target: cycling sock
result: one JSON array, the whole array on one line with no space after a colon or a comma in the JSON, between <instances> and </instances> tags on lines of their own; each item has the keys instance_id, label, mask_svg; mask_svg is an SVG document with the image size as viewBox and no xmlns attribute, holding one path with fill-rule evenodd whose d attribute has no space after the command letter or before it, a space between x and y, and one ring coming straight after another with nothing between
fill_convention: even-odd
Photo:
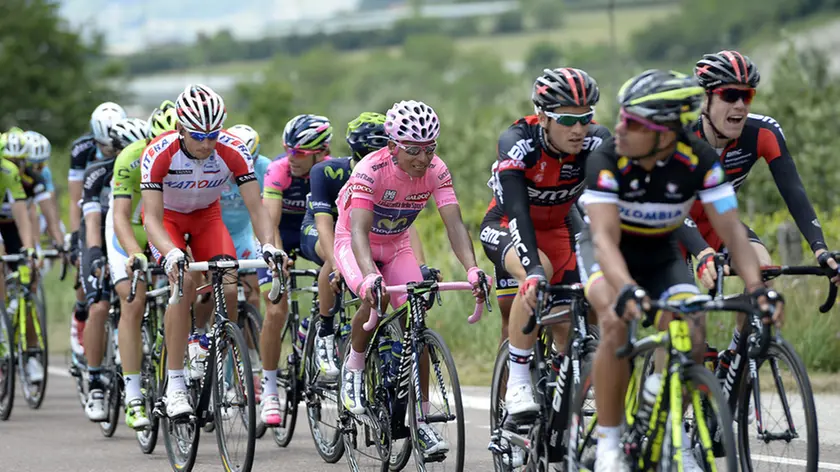
<instances>
[{"instance_id":1,"label":"cycling sock","mask_svg":"<svg viewBox=\"0 0 840 472\"><path fill-rule=\"evenodd\" d=\"M99 389L103 389L101 377L101 367L88 367L89 379L89 390Z\"/></svg>"},{"instance_id":2,"label":"cycling sock","mask_svg":"<svg viewBox=\"0 0 840 472\"><path fill-rule=\"evenodd\" d=\"M530 359L533 353L533 349L520 349L510 345L509 348L509 376L507 384L509 389L522 384L531 384L530 365Z\"/></svg>"},{"instance_id":3,"label":"cycling sock","mask_svg":"<svg viewBox=\"0 0 840 472\"><path fill-rule=\"evenodd\" d=\"M364 352L357 352L352 346L346 362L346 367L351 370L360 371L364 369L365 357Z\"/></svg>"},{"instance_id":4,"label":"cycling sock","mask_svg":"<svg viewBox=\"0 0 840 472\"><path fill-rule=\"evenodd\" d=\"M277 387L277 370L267 370L263 369L263 375L262 396L279 395Z\"/></svg>"},{"instance_id":5,"label":"cycling sock","mask_svg":"<svg viewBox=\"0 0 840 472\"><path fill-rule=\"evenodd\" d=\"M333 317L334 316L321 314L321 321L318 332L318 336L322 338L334 334Z\"/></svg>"},{"instance_id":6,"label":"cycling sock","mask_svg":"<svg viewBox=\"0 0 840 472\"><path fill-rule=\"evenodd\" d=\"M74 308L74 316L78 322L85 322L88 316L86 302L84 301L76 301Z\"/></svg>"},{"instance_id":7,"label":"cycling sock","mask_svg":"<svg viewBox=\"0 0 840 472\"><path fill-rule=\"evenodd\" d=\"M596 427L597 443L597 455L602 455L606 452L619 449L620 435L621 430L619 426L609 427L599 425Z\"/></svg>"},{"instance_id":8,"label":"cycling sock","mask_svg":"<svg viewBox=\"0 0 840 472\"><path fill-rule=\"evenodd\" d=\"M169 369L168 372L168 376L167 395L172 393L176 391L186 391L185 378L184 369L174 370Z\"/></svg>"},{"instance_id":9,"label":"cycling sock","mask_svg":"<svg viewBox=\"0 0 840 472\"><path fill-rule=\"evenodd\" d=\"M733 335L732 339L728 348L731 351L735 351L737 348L738 342L739 344L740 334L738 328L736 327L733 331Z\"/></svg>"},{"instance_id":10,"label":"cycling sock","mask_svg":"<svg viewBox=\"0 0 840 472\"><path fill-rule=\"evenodd\" d=\"M140 386L141 378L140 373L129 373L124 374L125 392L125 403L127 404L136 399L142 399L141 384Z\"/></svg>"}]
</instances>

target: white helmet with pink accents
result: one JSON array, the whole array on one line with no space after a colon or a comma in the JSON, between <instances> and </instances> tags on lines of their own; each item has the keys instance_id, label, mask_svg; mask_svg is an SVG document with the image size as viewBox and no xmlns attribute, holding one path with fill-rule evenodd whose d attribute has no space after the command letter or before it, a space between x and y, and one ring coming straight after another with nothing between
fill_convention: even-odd
<instances>
[{"instance_id":1,"label":"white helmet with pink accents","mask_svg":"<svg viewBox=\"0 0 840 472\"><path fill-rule=\"evenodd\" d=\"M386 112L385 131L392 140L397 141L427 142L436 140L440 132L440 121L434 110L423 102L410 100L396 103Z\"/></svg>"}]
</instances>

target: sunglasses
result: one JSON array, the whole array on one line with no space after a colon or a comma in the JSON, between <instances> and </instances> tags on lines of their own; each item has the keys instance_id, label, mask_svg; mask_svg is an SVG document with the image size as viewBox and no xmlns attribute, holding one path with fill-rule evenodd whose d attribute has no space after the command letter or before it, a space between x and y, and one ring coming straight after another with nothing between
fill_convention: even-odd
<instances>
[{"instance_id":1,"label":"sunglasses","mask_svg":"<svg viewBox=\"0 0 840 472\"><path fill-rule=\"evenodd\" d=\"M746 89L724 88L712 89L712 93L719 96L725 103L735 103L739 100L742 100L747 106L751 103L756 93L756 89Z\"/></svg>"},{"instance_id":2,"label":"sunglasses","mask_svg":"<svg viewBox=\"0 0 840 472\"><path fill-rule=\"evenodd\" d=\"M398 147L406 152L409 156L418 156L422 152L426 154L426 156L434 156L437 146L436 142L432 142L431 144L423 145L405 145L398 142L394 142Z\"/></svg>"},{"instance_id":3,"label":"sunglasses","mask_svg":"<svg viewBox=\"0 0 840 472\"><path fill-rule=\"evenodd\" d=\"M289 153L294 157L301 157L299 158L307 157L319 154L325 151L325 149L306 150L302 149L290 148Z\"/></svg>"},{"instance_id":4,"label":"sunglasses","mask_svg":"<svg viewBox=\"0 0 840 472\"><path fill-rule=\"evenodd\" d=\"M189 134L192 139L200 142L206 139L213 140L217 139L219 135L221 130L217 130L207 133L196 132L190 131Z\"/></svg>"},{"instance_id":5,"label":"sunglasses","mask_svg":"<svg viewBox=\"0 0 840 472\"><path fill-rule=\"evenodd\" d=\"M621 109L619 115L620 123L629 131L637 132L645 129L657 132L665 132L671 129L667 127L628 113Z\"/></svg>"},{"instance_id":6,"label":"sunglasses","mask_svg":"<svg viewBox=\"0 0 840 472\"><path fill-rule=\"evenodd\" d=\"M594 116L594 110L583 114L570 114L556 113L544 110L543 112L550 118L555 120L559 124L566 127L571 127L576 124L580 124L583 126L590 124L593 120Z\"/></svg>"}]
</instances>

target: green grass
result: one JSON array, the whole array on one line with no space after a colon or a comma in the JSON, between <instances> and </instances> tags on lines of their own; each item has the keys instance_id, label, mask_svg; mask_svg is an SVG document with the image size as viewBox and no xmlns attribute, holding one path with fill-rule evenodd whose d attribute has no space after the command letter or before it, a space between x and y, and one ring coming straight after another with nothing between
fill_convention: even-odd
<instances>
[{"instance_id":1,"label":"green grass","mask_svg":"<svg viewBox=\"0 0 840 472\"><path fill-rule=\"evenodd\" d=\"M608 15L606 10L569 11L565 25L555 31L531 31L509 34L487 35L456 39L456 45L462 51L485 50L492 51L505 60L522 60L530 48L535 44L542 41L556 42L562 45L575 43L592 45L608 43L610 38ZM619 45L627 44L630 37L633 33L645 28L648 24L678 11L680 6L674 4L635 7L629 6L617 7L615 11L616 27L616 40ZM261 70L269 64L270 59L249 61L239 61L164 72L159 76L194 74L233 75L244 75ZM343 52L343 57L363 60L375 49ZM400 51L397 46L384 49L390 52Z\"/></svg>"}]
</instances>

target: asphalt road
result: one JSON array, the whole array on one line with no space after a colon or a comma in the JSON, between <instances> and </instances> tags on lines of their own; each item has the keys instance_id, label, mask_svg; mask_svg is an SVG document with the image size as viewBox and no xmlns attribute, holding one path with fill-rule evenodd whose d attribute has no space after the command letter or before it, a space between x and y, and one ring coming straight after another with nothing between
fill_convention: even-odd
<instances>
[{"instance_id":1,"label":"asphalt road","mask_svg":"<svg viewBox=\"0 0 840 472\"><path fill-rule=\"evenodd\" d=\"M51 368L47 396L41 409L36 411L28 408L19 393L10 420L0 423L0 470L20 472L110 472L114 471L157 472L171 470L161 436L154 454L144 456L138 448L134 435L121 422L113 438L103 438L97 426L86 419L78 401L72 381L61 368ZM257 442L254 471L295 471L318 472L348 470L347 461L343 459L332 465L324 463L316 452L305 420L301 414L294 438L288 448L282 449L276 446L270 432ZM487 471L493 468L491 456L486 448L489 436L488 418L489 388L467 387L463 391L465 410L467 471ZM840 470L840 395L817 396L817 406L820 428L820 470ZM802 449L794 445L778 457L756 450L753 457L761 461L760 470L804 470L796 460ZM199 453L195 472L222 470L214 435L204 433L201 438ZM408 470L414 469L410 462Z\"/></svg>"}]
</instances>

